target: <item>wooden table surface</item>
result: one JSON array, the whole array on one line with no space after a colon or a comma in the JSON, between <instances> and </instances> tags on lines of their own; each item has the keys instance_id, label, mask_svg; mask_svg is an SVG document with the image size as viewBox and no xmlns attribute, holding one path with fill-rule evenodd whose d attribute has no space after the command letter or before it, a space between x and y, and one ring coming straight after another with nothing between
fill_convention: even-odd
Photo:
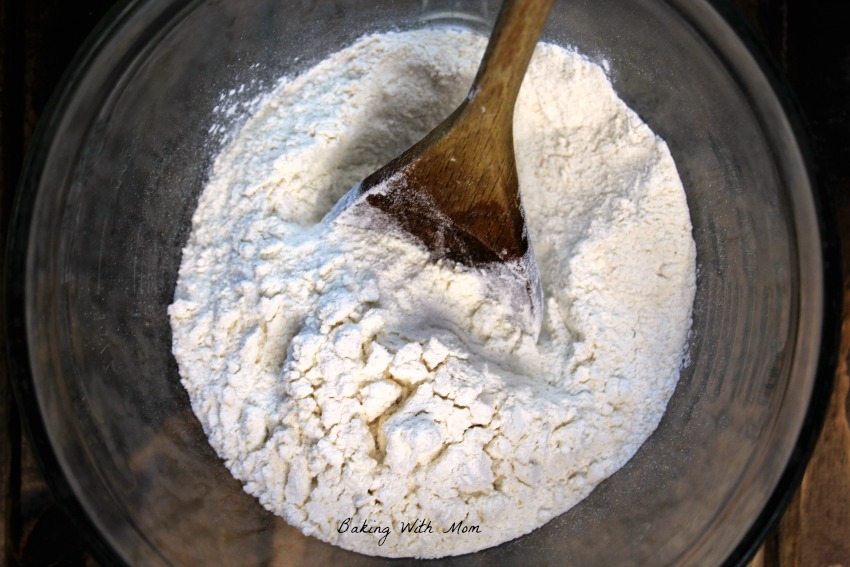
<instances>
[{"instance_id":1,"label":"wooden table surface","mask_svg":"<svg viewBox=\"0 0 850 567\"><path fill-rule=\"evenodd\" d=\"M788 76L807 117L822 186L831 197L838 222L844 265L850 267L850 30L850 0L736 0L738 5ZM0 0L0 233L1 251L10 212L11 194L19 176L22 160L38 118L74 51L114 0ZM750 564L755 567L850 567L850 373L847 366L850 346L850 270L843 274L844 309L839 364L825 425L801 485L783 517ZM73 525L52 499L22 432L6 375L5 352L0 350L0 527L0 565L97 565ZM0 327L0 346L5 341Z\"/></svg>"}]
</instances>

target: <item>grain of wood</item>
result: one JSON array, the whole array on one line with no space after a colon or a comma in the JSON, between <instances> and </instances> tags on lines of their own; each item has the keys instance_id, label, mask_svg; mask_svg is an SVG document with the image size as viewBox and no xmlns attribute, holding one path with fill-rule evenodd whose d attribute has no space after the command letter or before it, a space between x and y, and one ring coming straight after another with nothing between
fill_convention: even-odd
<instances>
[{"instance_id":1,"label":"grain of wood","mask_svg":"<svg viewBox=\"0 0 850 567\"><path fill-rule=\"evenodd\" d=\"M2 531L0 535L0 565L8 565L14 546L13 536L11 528L15 498L13 482L14 477L13 472L15 466L13 448L17 442L18 433L13 425L13 420L17 419L11 399L11 393L5 370L5 358L0 354L0 527Z\"/></svg>"},{"instance_id":2,"label":"grain of wood","mask_svg":"<svg viewBox=\"0 0 850 567\"><path fill-rule=\"evenodd\" d=\"M850 273L846 272L850 264L850 173L841 155L850 151L850 144L845 136L833 136L837 124L847 124L835 118L846 113L846 96L850 82L833 74L835 62L845 61L850 49L844 35L844 23L848 10L839 3L803 3L786 0L736 0L739 6L785 69L808 113L820 164L833 175L821 179L836 201L844 267L844 306L841 344L834 388L823 430L801 485L782 519L751 566L766 567L850 567L850 428L848 424L850 380L847 361L850 354Z\"/></svg>"},{"instance_id":3,"label":"grain of wood","mask_svg":"<svg viewBox=\"0 0 850 567\"><path fill-rule=\"evenodd\" d=\"M844 268L844 307L838 369L823 431L816 447L800 489L797 526L785 524L780 528L782 540L787 540L780 558L781 567L837 566L850 567L850 424L848 408L850 404L850 370L847 363L850 358L850 272L845 268L850 267L850 181L836 194L839 214Z\"/></svg>"},{"instance_id":4,"label":"grain of wood","mask_svg":"<svg viewBox=\"0 0 850 567\"><path fill-rule=\"evenodd\" d=\"M781 558L797 557L800 542L797 536L799 530L801 493L798 489L772 536L765 545L768 549L772 548L773 552L771 558L772 562L767 563L765 567L791 567L788 561Z\"/></svg>"},{"instance_id":5,"label":"grain of wood","mask_svg":"<svg viewBox=\"0 0 850 567\"><path fill-rule=\"evenodd\" d=\"M765 548L763 547L758 550L758 551L754 557L748 565L748 567L768 567L765 562Z\"/></svg>"},{"instance_id":6,"label":"grain of wood","mask_svg":"<svg viewBox=\"0 0 850 567\"><path fill-rule=\"evenodd\" d=\"M10 565L14 541L11 527L15 500L14 480L15 460L15 449L18 439L17 417L12 399L11 387L6 372L4 329L0 326L0 566ZM5 2L0 2L0 251L4 249L9 201L6 189L12 177L12 171L8 160L9 124L6 114L10 109L6 79L8 54L7 50L8 34L7 6Z\"/></svg>"},{"instance_id":7,"label":"grain of wood","mask_svg":"<svg viewBox=\"0 0 850 567\"><path fill-rule=\"evenodd\" d=\"M850 357L850 272L844 271L844 306L839 363L835 378L834 390L829 405L824 427L800 487L782 519L775 534L777 550L775 559L764 563L764 567L850 567L850 425L848 407L850 403L850 369L847 362ZM850 206L845 203L839 216L843 230L844 266L850 266Z\"/></svg>"}]
</instances>

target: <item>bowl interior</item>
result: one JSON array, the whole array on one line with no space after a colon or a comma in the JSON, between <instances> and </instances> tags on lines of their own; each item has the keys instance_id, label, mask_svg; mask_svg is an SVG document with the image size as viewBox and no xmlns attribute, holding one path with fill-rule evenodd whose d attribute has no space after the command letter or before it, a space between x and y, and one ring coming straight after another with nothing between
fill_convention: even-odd
<instances>
[{"instance_id":1,"label":"bowl interior","mask_svg":"<svg viewBox=\"0 0 850 567\"><path fill-rule=\"evenodd\" d=\"M209 446L179 380L166 309L172 299L183 246L211 161L228 134L216 124L239 125L254 96L286 74L294 74L369 31L436 25L458 25L486 31L495 16L497 2L455 0L335 2L149 0L125 6L77 68L27 174L35 196L22 213L28 234L24 295L32 385L52 449L75 494L112 548L129 563L214 564L384 564L387 560L356 555L301 535L244 493ZM809 179L791 128L767 80L743 45L709 5L699 0L564 0L557 3L543 39L572 47L607 66L618 93L669 145L687 191L698 255L698 284L688 362L661 425L631 461L578 506L525 537L469 557L440 560L438 564L542 564L555 558L579 565L716 565L733 554L772 494L789 462L810 404L821 331L822 271L817 223Z\"/></svg>"}]
</instances>

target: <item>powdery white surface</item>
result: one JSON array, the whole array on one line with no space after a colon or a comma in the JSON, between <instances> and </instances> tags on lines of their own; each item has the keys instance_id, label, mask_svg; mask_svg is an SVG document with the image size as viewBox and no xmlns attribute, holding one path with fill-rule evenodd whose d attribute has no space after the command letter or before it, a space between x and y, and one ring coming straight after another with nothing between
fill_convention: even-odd
<instances>
[{"instance_id":1,"label":"powdery white surface","mask_svg":"<svg viewBox=\"0 0 850 567\"><path fill-rule=\"evenodd\" d=\"M402 151L438 123L465 97L486 42L481 36L459 31L436 29L368 36L277 88L219 156L195 214L172 307L173 350L194 409L216 451L250 494L303 532L348 549L372 555L430 557L473 552L523 535L576 504L629 459L657 426L678 379L695 289L695 248L683 189L667 147L617 98L601 68L552 44L538 46L517 105L515 136L520 182L544 291L543 328L538 342L521 333L504 307L487 296L475 270L432 262L418 246L388 235L319 221L352 185ZM402 522L429 521L431 530L402 534ZM461 523L479 528L464 534L448 529Z\"/></svg>"}]
</instances>

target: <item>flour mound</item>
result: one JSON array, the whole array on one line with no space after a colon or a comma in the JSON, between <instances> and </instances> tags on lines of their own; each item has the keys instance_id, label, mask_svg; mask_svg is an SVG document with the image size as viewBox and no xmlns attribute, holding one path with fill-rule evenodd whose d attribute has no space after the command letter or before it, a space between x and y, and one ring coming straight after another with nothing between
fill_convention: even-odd
<instances>
[{"instance_id":1,"label":"flour mound","mask_svg":"<svg viewBox=\"0 0 850 567\"><path fill-rule=\"evenodd\" d=\"M210 442L230 470L263 505L309 535L360 553L393 557L437 557L477 551L519 537L571 508L630 459L658 424L678 379L695 290L695 250L684 192L668 149L616 96L602 69L577 55L552 45L539 45L520 94L514 125L520 184L544 294L542 329L538 341L519 328L508 304L494 300L479 270L432 260L420 246L392 235L322 220L344 192L420 138L463 100L485 45L484 37L456 30L432 29L368 36L276 88L218 157L195 214L170 313L181 379Z\"/></svg>"}]
</instances>

